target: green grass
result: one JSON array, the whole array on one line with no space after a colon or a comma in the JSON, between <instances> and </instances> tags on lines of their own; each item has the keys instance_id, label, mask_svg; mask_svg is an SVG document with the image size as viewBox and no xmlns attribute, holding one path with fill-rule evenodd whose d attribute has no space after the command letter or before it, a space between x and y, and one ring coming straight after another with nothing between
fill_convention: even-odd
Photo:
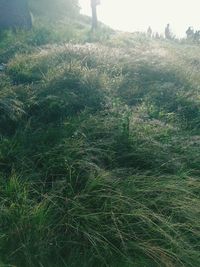
<instances>
[{"instance_id":1,"label":"green grass","mask_svg":"<svg viewBox=\"0 0 200 267\"><path fill-rule=\"evenodd\" d=\"M72 24L76 29L65 28L69 35L63 33L61 25L51 31L45 24L37 24L32 32L3 33L3 38L0 44L0 60L7 63L6 70L0 74L0 266L35 267L57 266L78 267L108 266L119 267L176 267L180 266L195 267L200 265L200 197L199 192L200 110L199 75L197 66L200 61L199 55L199 47L191 44L149 39L143 35L116 33L106 30L103 35L101 28L95 35L91 35L86 19Z\"/></svg>"}]
</instances>

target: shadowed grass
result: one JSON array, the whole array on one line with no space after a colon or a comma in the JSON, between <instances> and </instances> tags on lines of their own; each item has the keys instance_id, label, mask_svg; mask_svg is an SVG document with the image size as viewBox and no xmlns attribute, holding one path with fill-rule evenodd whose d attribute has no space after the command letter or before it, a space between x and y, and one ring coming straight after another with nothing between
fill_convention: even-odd
<instances>
[{"instance_id":1,"label":"shadowed grass","mask_svg":"<svg viewBox=\"0 0 200 267\"><path fill-rule=\"evenodd\" d=\"M103 44L61 44L59 38L56 46L55 31L50 37L48 30L39 26L30 33L19 32L14 37L12 33L7 33L0 45L2 56L8 63L5 71L1 74L0 87L0 265L25 267L58 266L76 267L80 266L155 267L200 266L200 244L199 154L200 139L199 134L200 111L199 98L199 73L194 64L193 46L189 50L187 45L175 43L168 43L162 40L150 40L142 35L116 34L106 42L99 31L96 36L87 36L89 41L99 41ZM14 47L12 52L9 45L13 38L20 39L19 48ZM33 43L34 36L40 39ZM195 53L200 49L195 46ZM26 40L23 47L22 40Z\"/></svg>"}]
</instances>

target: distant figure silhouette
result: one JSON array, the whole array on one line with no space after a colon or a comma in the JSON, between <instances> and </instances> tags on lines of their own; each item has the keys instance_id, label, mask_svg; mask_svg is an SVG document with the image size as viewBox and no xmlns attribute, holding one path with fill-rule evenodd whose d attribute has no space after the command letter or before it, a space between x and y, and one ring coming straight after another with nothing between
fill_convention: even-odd
<instances>
[{"instance_id":1,"label":"distant figure silhouette","mask_svg":"<svg viewBox=\"0 0 200 267\"><path fill-rule=\"evenodd\" d=\"M195 42L199 42L200 40L200 31L195 31L194 36L194 40Z\"/></svg>"},{"instance_id":2,"label":"distant figure silhouette","mask_svg":"<svg viewBox=\"0 0 200 267\"><path fill-rule=\"evenodd\" d=\"M97 11L96 9L97 5L101 4L100 3L100 0L91 0L92 17L92 31L97 29L98 24L97 15Z\"/></svg>"},{"instance_id":3,"label":"distant figure silhouette","mask_svg":"<svg viewBox=\"0 0 200 267\"><path fill-rule=\"evenodd\" d=\"M191 39L190 40L194 38L194 31L192 27L191 26L187 29L186 33L187 37L187 39Z\"/></svg>"},{"instance_id":4,"label":"distant figure silhouette","mask_svg":"<svg viewBox=\"0 0 200 267\"><path fill-rule=\"evenodd\" d=\"M152 36L152 30L150 26L149 26L147 30L147 36L151 38Z\"/></svg>"},{"instance_id":5,"label":"distant figure silhouette","mask_svg":"<svg viewBox=\"0 0 200 267\"><path fill-rule=\"evenodd\" d=\"M168 39L172 39L173 38L170 28L170 24L167 24L166 28L165 29L165 38Z\"/></svg>"}]
</instances>

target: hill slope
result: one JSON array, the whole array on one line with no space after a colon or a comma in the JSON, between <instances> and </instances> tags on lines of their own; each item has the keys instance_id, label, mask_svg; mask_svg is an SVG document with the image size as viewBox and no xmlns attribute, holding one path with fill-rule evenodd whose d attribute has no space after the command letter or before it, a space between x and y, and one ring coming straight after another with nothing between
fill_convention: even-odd
<instances>
[{"instance_id":1,"label":"hill slope","mask_svg":"<svg viewBox=\"0 0 200 267\"><path fill-rule=\"evenodd\" d=\"M59 41L45 29L38 26L33 32L27 34L20 32L15 36L8 32L0 44L1 60L7 62L7 67L0 75L0 196L0 263L4 266L11 264L18 266L117 266L121 267L130 266L141 267L148 266L199 266L200 218L199 178L200 170L199 148L200 144L200 94L199 89L200 47L191 44L149 39L142 35L106 32L106 37L99 33L94 36L88 35L87 44L79 33L72 43L67 43L65 38ZM17 41L13 47L9 44L15 38Z\"/></svg>"}]
</instances>

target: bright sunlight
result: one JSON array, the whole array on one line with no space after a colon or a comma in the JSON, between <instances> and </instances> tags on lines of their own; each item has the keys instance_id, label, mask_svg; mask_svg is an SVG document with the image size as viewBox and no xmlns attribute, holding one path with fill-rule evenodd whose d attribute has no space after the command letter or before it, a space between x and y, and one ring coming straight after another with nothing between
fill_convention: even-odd
<instances>
[{"instance_id":1,"label":"bright sunlight","mask_svg":"<svg viewBox=\"0 0 200 267\"><path fill-rule=\"evenodd\" d=\"M173 33L180 37L184 36L186 30L189 26L193 26L197 30L200 24L199 9L199 0L154 0L142 0L138 1L130 0L101 0L101 4L98 8L98 16L101 21L113 28L120 30L133 32L134 31L146 31L149 25L154 32L158 32L162 34L167 23L170 23ZM80 0L81 12L84 14L91 15L90 4L90 0Z\"/></svg>"}]
</instances>

